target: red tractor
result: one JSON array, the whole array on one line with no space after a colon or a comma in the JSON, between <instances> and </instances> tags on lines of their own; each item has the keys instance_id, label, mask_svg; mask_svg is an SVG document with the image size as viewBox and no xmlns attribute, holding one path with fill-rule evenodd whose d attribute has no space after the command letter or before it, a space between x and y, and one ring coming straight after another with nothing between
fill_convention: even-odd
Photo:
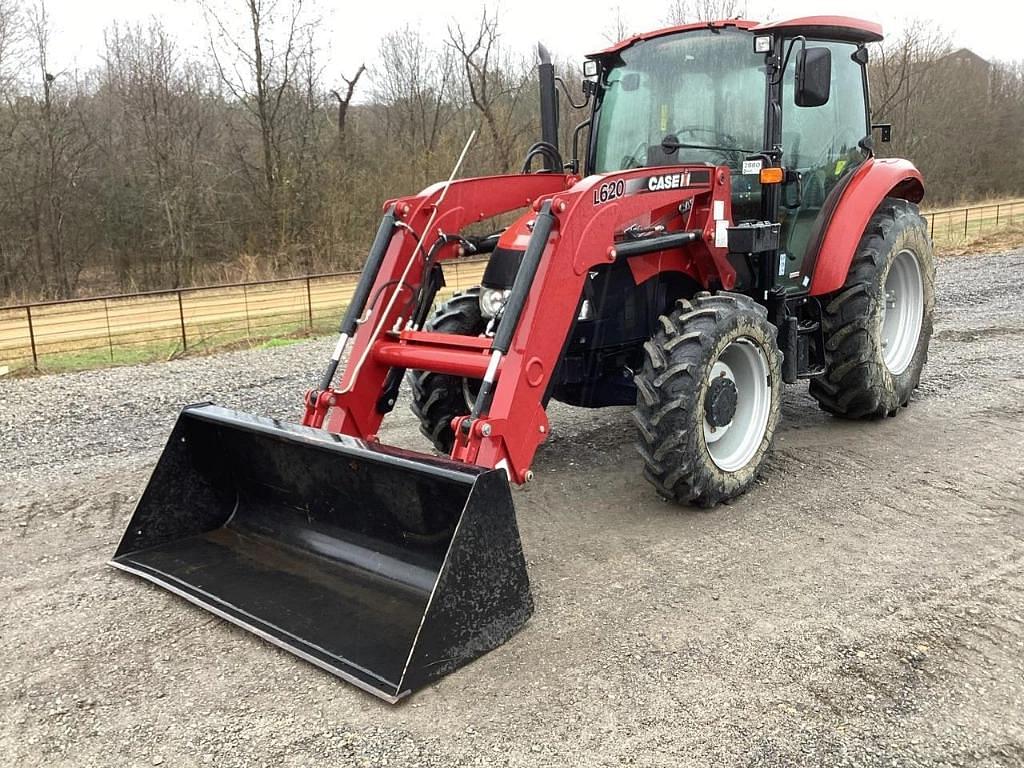
<instances>
[{"instance_id":1,"label":"red tractor","mask_svg":"<svg viewBox=\"0 0 1024 768\"><path fill-rule=\"evenodd\" d=\"M632 37L587 58L584 85L590 115L576 127L571 158L565 162L558 147L558 79L541 48L542 140L531 148L522 174L453 180L389 201L327 369L307 398L301 426L204 405L185 408L112 563L151 580L386 699L394 701L502 643L526 620L533 608L508 484L532 480L534 453L551 431L545 408L550 399L584 407L633 404L644 473L658 494L673 501L710 506L749 490L770 449L779 418L782 385L804 379L823 409L845 419L892 416L908 403L921 375L932 329L934 267L932 248L916 205L924 195L921 175L909 161L874 157L872 131L890 129L869 124L866 45L882 39L879 25L843 17L812 17L771 24L734 20L678 26ZM445 459L383 445L375 437L408 376L422 429ZM490 253L481 286L455 296L431 314L447 262ZM522 210L511 226L489 235L471 234L482 222Z\"/></svg>"}]
</instances>

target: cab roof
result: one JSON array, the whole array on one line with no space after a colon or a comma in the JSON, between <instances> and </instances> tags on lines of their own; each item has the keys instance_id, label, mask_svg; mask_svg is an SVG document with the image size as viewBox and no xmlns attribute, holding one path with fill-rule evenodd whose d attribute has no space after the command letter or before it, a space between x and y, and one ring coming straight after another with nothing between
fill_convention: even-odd
<instances>
[{"instance_id":1,"label":"cab roof","mask_svg":"<svg viewBox=\"0 0 1024 768\"><path fill-rule=\"evenodd\" d=\"M743 19L732 19L691 23L667 27L630 36L609 47L587 55L591 59L598 59L621 51L641 41L681 32L703 29L717 29L732 28L754 32L781 33L792 35L804 34L811 37L859 43L879 42L883 39L881 24L845 16L808 16L783 21L764 23Z\"/></svg>"}]
</instances>

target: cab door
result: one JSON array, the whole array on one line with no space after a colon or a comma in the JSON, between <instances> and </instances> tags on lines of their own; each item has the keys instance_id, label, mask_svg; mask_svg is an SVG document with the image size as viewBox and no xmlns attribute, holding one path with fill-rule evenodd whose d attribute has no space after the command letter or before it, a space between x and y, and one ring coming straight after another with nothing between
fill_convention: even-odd
<instances>
[{"instance_id":1,"label":"cab door","mask_svg":"<svg viewBox=\"0 0 1024 768\"><path fill-rule=\"evenodd\" d=\"M825 47L831 51L831 85L828 102L818 107L799 107L794 102L795 59L800 46L798 40L783 79L780 100L782 111L781 125L782 163L787 172L787 181L783 186L779 210L781 227L780 248L776 276L777 284L792 292L804 291L809 280L805 261L847 179L869 155L860 142L870 135L865 68L866 56L857 44L832 41L828 42L807 40L807 47Z\"/></svg>"}]
</instances>

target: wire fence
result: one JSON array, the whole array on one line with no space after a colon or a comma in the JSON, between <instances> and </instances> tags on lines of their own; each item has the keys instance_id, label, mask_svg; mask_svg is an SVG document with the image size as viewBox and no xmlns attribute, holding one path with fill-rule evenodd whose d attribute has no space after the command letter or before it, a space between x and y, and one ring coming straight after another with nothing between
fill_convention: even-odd
<instances>
[{"instance_id":1,"label":"wire fence","mask_svg":"<svg viewBox=\"0 0 1024 768\"><path fill-rule=\"evenodd\" d=\"M170 358L186 352L203 352L230 345L298 335L328 333L335 328L355 288L359 272L346 272L266 281L22 305L0 308L0 373L27 369L54 371ZM1019 200L924 213L933 241L940 247L952 247L1008 224L1024 224L1024 200ZM446 287L439 296L440 300L480 282L486 259L445 261Z\"/></svg>"},{"instance_id":2,"label":"wire fence","mask_svg":"<svg viewBox=\"0 0 1024 768\"><path fill-rule=\"evenodd\" d=\"M171 358L177 355L305 334L323 334L335 330L356 286L358 271L275 280L31 304L0 308L0 373L23 370L56 371ZM486 259L445 261L446 286L439 294L438 301L480 282Z\"/></svg>"},{"instance_id":3,"label":"wire fence","mask_svg":"<svg viewBox=\"0 0 1024 768\"><path fill-rule=\"evenodd\" d=\"M1016 200L929 212L923 214L929 226L929 232L934 243L940 247L951 247L965 244L972 239L993 231L997 228L1011 224L1024 224L1024 200Z\"/></svg>"}]
</instances>

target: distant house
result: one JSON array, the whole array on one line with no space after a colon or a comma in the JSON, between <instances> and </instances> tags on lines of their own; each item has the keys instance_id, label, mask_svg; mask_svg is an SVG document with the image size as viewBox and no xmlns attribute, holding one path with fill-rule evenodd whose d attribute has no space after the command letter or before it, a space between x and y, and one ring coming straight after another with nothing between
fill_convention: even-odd
<instances>
[{"instance_id":1,"label":"distant house","mask_svg":"<svg viewBox=\"0 0 1024 768\"><path fill-rule=\"evenodd\" d=\"M962 67L973 67L979 70L989 71L990 63L985 59L967 48L960 48L942 56L937 59L935 63L944 62L950 62Z\"/></svg>"},{"instance_id":2,"label":"distant house","mask_svg":"<svg viewBox=\"0 0 1024 768\"><path fill-rule=\"evenodd\" d=\"M955 78L961 84L968 84L983 89L985 93L990 93L992 65L985 59L967 48L960 48L938 58L930 67L942 69L942 76Z\"/></svg>"}]
</instances>

